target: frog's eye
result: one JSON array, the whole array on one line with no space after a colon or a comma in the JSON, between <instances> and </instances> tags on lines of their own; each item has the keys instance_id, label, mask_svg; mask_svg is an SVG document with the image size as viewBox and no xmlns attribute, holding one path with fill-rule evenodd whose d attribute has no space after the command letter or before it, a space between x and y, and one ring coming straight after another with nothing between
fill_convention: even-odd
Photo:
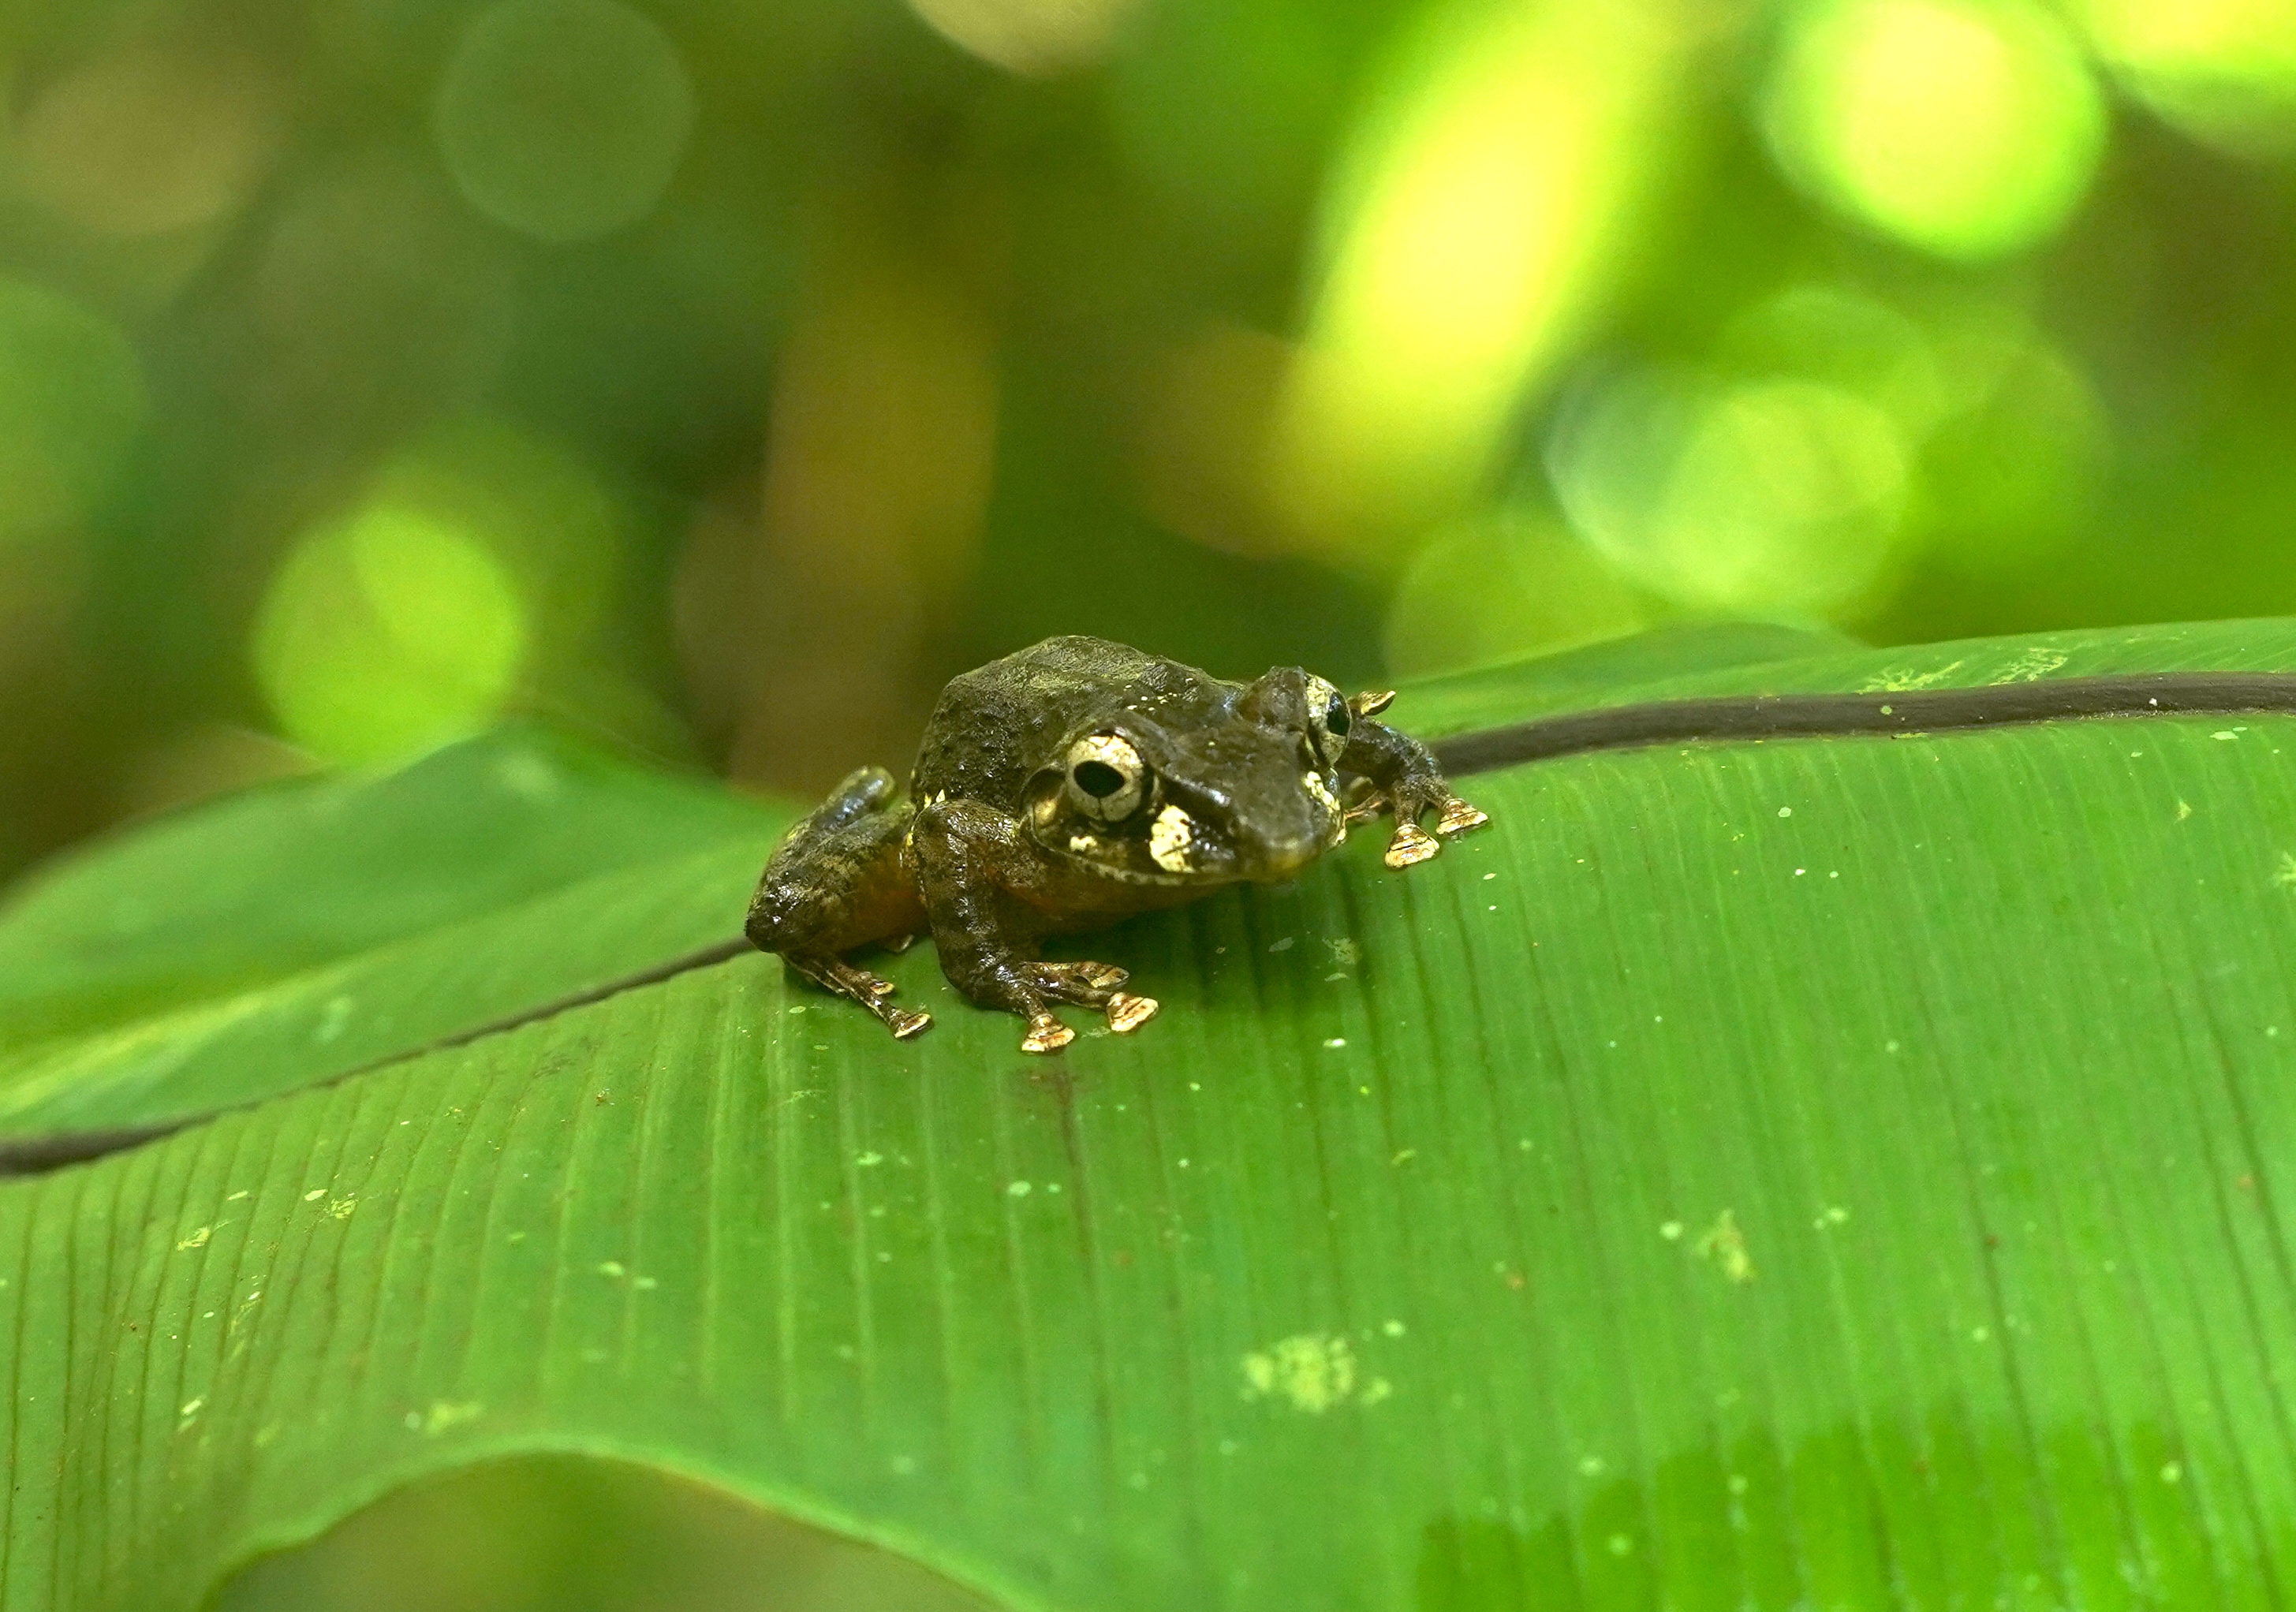
<instances>
[{"instance_id":1,"label":"frog's eye","mask_svg":"<svg viewBox=\"0 0 2296 1612\"><path fill-rule=\"evenodd\" d=\"M1078 741L1070 750L1065 787L1070 804L1080 813L1101 822L1116 822L1128 817L1140 806L1146 792L1149 770L1131 743L1116 735L1095 735Z\"/></svg>"},{"instance_id":2,"label":"frog's eye","mask_svg":"<svg viewBox=\"0 0 2296 1612\"><path fill-rule=\"evenodd\" d=\"M1308 697L1312 741L1319 758L1327 765L1336 765L1353 720L1348 703L1333 686L1318 679L1309 679Z\"/></svg>"}]
</instances>

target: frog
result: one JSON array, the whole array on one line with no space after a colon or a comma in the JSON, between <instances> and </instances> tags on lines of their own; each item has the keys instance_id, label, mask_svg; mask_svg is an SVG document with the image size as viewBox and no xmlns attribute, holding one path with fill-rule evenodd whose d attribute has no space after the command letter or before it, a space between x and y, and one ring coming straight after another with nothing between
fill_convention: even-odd
<instances>
[{"instance_id":1,"label":"frog","mask_svg":"<svg viewBox=\"0 0 2296 1612\"><path fill-rule=\"evenodd\" d=\"M1277 667L1248 682L1221 679L1189 665L1096 637L1054 636L951 679L933 707L905 789L883 765L860 766L784 835L767 860L747 912L745 938L805 980L859 1004L901 1041L928 1030L931 1014L896 1004L893 983L850 961L864 947L901 948L930 934L947 979L971 1002L1025 1019L1022 1051L1054 1053L1076 1037L1056 1006L1100 1011L1111 1032L1130 1035L1160 1011L1157 999L1126 989L1129 971L1099 961L1045 961L1037 953L1047 937L1085 932L1235 887L1287 883L1346 839L1350 828L1390 812L1395 824L1382 862L1397 871L1429 862L1450 839L1490 821L1452 790L1429 748L1378 718L1392 691L1343 696L1334 683L1298 667Z\"/></svg>"}]
</instances>

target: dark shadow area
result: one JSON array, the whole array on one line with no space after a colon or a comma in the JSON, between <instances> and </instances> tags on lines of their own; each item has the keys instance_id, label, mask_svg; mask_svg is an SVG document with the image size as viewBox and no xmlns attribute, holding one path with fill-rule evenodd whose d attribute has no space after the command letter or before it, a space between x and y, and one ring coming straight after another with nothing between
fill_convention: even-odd
<instances>
[{"instance_id":1,"label":"dark shadow area","mask_svg":"<svg viewBox=\"0 0 2296 1612\"><path fill-rule=\"evenodd\" d=\"M906 1559L791 1522L701 1485L640 1468L579 1457L538 1456L495 1462L403 1490L357 1513L309 1545L262 1560L231 1580L210 1604L210 1612L994 1612L992 1605Z\"/></svg>"}]
</instances>

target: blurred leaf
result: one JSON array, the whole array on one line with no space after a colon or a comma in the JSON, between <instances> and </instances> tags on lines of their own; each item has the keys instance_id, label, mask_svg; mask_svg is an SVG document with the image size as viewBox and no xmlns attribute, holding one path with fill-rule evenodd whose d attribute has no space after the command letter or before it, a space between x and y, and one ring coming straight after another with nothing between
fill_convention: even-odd
<instances>
[{"instance_id":1,"label":"blurred leaf","mask_svg":"<svg viewBox=\"0 0 2296 1612\"><path fill-rule=\"evenodd\" d=\"M576 1451L653 1464L881 1543L1025 1607L1696 1608L2274 1604L2296 1492L2279 1385L2296 1305L2278 1206L2295 1137L2296 786L2286 717L2072 723L1964 735L1589 754L1476 781L1495 822L1407 876L1360 842L1283 889L1235 892L1092 939L1165 1001L1136 1039L1083 1038L1061 1060L1026 1060L1005 1017L970 1011L921 948L890 965L939 1027L909 1044L759 958L679 978L201 1126L157 1147L0 1191L0 1346L12 1387L3 1604L12 1608L182 1608L249 1556L308 1535L418 1476L520 1451ZM1734 689L1944 686L2110 670L2296 667L2286 622L1833 653L1707 670L1679 643L1579 703ZM299 958L303 900L354 905L392 867L354 835L322 879L325 810L365 798L339 786L226 806L163 831L210 855L135 978L203 978L201 955L250 878L284 939L250 946L250 1019ZM667 785L570 790L490 844L499 890L507 868L554 850L527 887L565 890L563 850L590 833L627 844L631 798ZM466 1011L498 1011L515 969L553 970L584 926L619 930L626 909L556 909L554 924L470 958ZM1528 667L1405 699L1445 728L1507 721L1545 706L1576 675ZM688 844L727 864L665 896L705 937L739 905L738 829L694 828ZM196 1107L218 1089L212 1072L114 1095L114 1118ZM19 906L0 937L26 957L67 925L67 885ZM249 1052L272 1089L329 1072L309 1041ZM78 864L93 904L126 860L164 858L142 839ZM436 961L362 990L465 991ZM308 895L273 877L274 847L303 837ZM490 746L455 754L481 814ZM370 931L426 943L406 906Z\"/></svg>"}]
</instances>

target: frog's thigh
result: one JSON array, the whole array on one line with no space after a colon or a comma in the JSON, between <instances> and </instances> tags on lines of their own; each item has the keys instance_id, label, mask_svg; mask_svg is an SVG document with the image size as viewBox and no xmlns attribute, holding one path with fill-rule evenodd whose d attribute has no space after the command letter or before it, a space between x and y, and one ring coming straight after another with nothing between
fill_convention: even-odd
<instances>
[{"instance_id":1,"label":"frog's thigh","mask_svg":"<svg viewBox=\"0 0 2296 1612\"><path fill-rule=\"evenodd\" d=\"M849 778L840 790L791 831L769 859L750 909L745 933L761 949L783 953L837 954L868 943L913 934L924 919L900 865L901 842L914 812L898 799L890 775L881 768L865 768Z\"/></svg>"},{"instance_id":2,"label":"frog's thigh","mask_svg":"<svg viewBox=\"0 0 2296 1612\"><path fill-rule=\"evenodd\" d=\"M805 828L824 831L844 826L864 817L885 812L896 802L898 792L898 781L887 767L873 765L853 770L805 821Z\"/></svg>"}]
</instances>

